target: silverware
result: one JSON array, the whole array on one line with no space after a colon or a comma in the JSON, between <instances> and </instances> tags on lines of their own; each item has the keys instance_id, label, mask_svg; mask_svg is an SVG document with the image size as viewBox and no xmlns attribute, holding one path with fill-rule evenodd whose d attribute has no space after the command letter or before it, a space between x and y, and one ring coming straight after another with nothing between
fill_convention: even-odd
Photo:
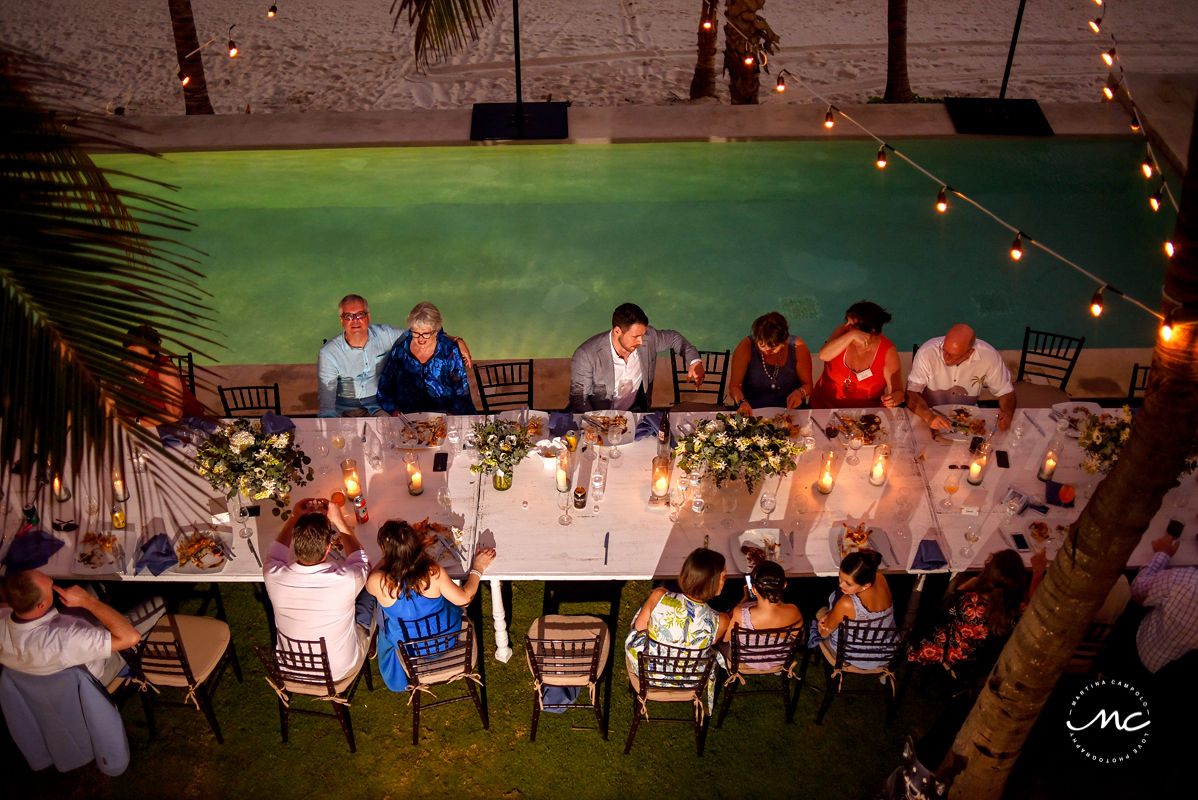
<instances>
[{"instance_id":1,"label":"silverware","mask_svg":"<svg viewBox=\"0 0 1198 800\"><path fill-rule=\"evenodd\" d=\"M1042 437L1046 435L1043 430L1038 424L1030 415L1026 410L1023 412L1025 417L1032 426L1039 432Z\"/></svg>"},{"instance_id":2,"label":"silverware","mask_svg":"<svg viewBox=\"0 0 1198 800\"><path fill-rule=\"evenodd\" d=\"M608 565L608 557L610 538L610 532L605 532L604 543L604 565Z\"/></svg>"},{"instance_id":3,"label":"silverware","mask_svg":"<svg viewBox=\"0 0 1198 800\"><path fill-rule=\"evenodd\" d=\"M263 566L262 562L258 554L252 538L246 540L250 550L255 560L260 568Z\"/></svg>"},{"instance_id":4,"label":"silverware","mask_svg":"<svg viewBox=\"0 0 1198 800\"><path fill-rule=\"evenodd\" d=\"M367 438L367 425L364 421L363 425L361 437L361 441L366 444Z\"/></svg>"}]
</instances>

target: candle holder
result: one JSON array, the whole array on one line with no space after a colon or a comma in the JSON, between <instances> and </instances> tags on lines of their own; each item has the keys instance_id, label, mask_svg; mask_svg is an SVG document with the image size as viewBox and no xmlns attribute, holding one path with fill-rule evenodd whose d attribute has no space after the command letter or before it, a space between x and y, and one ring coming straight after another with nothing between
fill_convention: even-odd
<instances>
[{"instance_id":1,"label":"candle holder","mask_svg":"<svg viewBox=\"0 0 1198 800\"><path fill-rule=\"evenodd\" d=\"M816 485L817 490L822 494L829 494L832 490L835 483L835 477L833 470L838 456L835 450L827 450L823 456Z\"/></svg>"},{"instance_id":2,"label":"candle holder","mask_svg":"<svg viewBox=\"0 0 1198 800\"><path fill-rule=\"evenodd\" d=\"M1039 480L1046 481L1051 480L1059 461L1059 455L1056 449L1051 447L1046 450L1039 470L1037 476Z\"/></svg>"},{"instance_id":3,"label":"candle holder","mask_svg":"<svg viewBox=\"0 0 1198 800\"><path fill-rule=\"evenodd\" d=\"M890 466L890 461L891 451L889 445L885 444L879 444L875 446L871 469L869 477L869 483L876 486L880 486L884 485L888 477Z\"/></svg>"},{"instance_id":4,"label":"candle holder","mask_svg":"<svg viewBox=\"0 0 1198 800\"><path fill-rule=\"evenodd\" d=\"M70 489L62 483L61 477L57 474L53 476L52 484L53 496L59 503L69 501L72 497L72 493Z\"/></svg>"},{"instance_id":5,"label":"candle holder","mask_svg":"<svg viewBox=\"0 0 1198 800\"><path fill-rule=\"evenodd\" d=\"M405 464L408 480L407 486L409 494L413 496L420 496L423 492L423 478L419 463L418 458L414 458Z\"/></svg>"},{"instance_id":6,"label":"candle holder","mask_svg":"<svg viewBox=\"0 0 1198 800\"><path fill-rule=\"evenodd\" d=\"M129 499L129 493L124 480L122 472L118 469L114 469L112 473L112 478L113 500L117 502L123 502Z\"/></svg>"},{"instance_id":7,"label":"candle holder","mask_svg":"<svg viewBox=\"0 0 1198 800\"><path fill-rule=\"evenodd\" d=\"M670 459L662 454L652 458L651 481L651 490L649 500L650 505L668 505L669 488L671 467Z\"/></svg>"},{"instance_id":8,"label":"candle holder","mask_svg":"<svg viewBox=\"0 0 1198 800\"><path fill-rule=\"evenodd\" d=\"M971 485L977 486L982 484L985 470L988 462L988 451L983 449L976 453L969 464L968 471L967 482Z\"/></svg>"},{"instance_id":9,"label":"candle holder","mask_svg":"<svg viewBox=\"0 0 1198 800\"><path fill-rule=\"evenodd\" d=\"M351 499L361 496L362 492L361 484L357 469L356 461L350 457L341 462L341 468L347 497Z\"/></svg>"},{"instance_id":10,"label":"candle holder","mask_svg":"<svg viewBox=\"0 0 1198 800\"><path fill-rule=\"evenodd\" d=\"M557 491L562 492L569 492L571 488L571 463L570 452L567 450L559 454L556 459L555 470L555 483Z\"/></svg>"}]
</instances>

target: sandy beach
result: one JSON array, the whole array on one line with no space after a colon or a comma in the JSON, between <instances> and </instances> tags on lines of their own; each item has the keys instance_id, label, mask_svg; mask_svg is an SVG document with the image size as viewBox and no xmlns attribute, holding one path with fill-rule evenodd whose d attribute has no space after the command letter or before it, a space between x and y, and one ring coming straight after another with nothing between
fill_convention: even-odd
<instances>
[{"instance_id":1,"label":"sandy beach","mask_svg":"<svg viewBox=\"0 0 1198 800\"><path fill-rule=\"evenodd\" d=\"M217 113L261 113L455 108L514 98L511 4L500 0L498 14L477 42L422 72L412 58L411 33L404 21L393 31L389 0L280 0L277 17L267 19L268 0L191 0L201 42L216 40L203 51L210 96ZM697 0L526 0L520 5L525 98L565 100L581 106L654 105L687 102L701 2ZM0 39L58 59L73 67L97 108L124 107L129 115L172 115L184 113L167 4L161 0L1 0ZM1108 70L1098 57L1116 35L1123 68L1136 73L1198 72L1198 4L1187 0L1109 0L1101 35L1093 35L1086 22L1102 11L1092 0L1028 0L1007 96L1051 102L1098 102ZM768 1L762 13L781 38L779 51L770 57L761 100L766 103L813 103L812 94L796 87L781 96L771 91L779 67L797 74L818 94L839 103L863 102L882 93L885 84L886 34L885 4L878 0ZM997 96L1019 0L956 0L911 4L908 35L911 84L916 94ZM241 55L231 60L223 52L231 24ZM728 102L726 81L720 80L721 102Z\"/></svg>"}]
</instances>

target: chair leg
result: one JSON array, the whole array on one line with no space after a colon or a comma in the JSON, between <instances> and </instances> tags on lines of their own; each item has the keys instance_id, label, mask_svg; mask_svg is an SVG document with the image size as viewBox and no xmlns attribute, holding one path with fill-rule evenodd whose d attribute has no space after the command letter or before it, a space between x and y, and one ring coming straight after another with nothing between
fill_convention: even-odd
<instances>
[{"instance_id":1,"label":"chair leg","mask_svg":"<svg viewBox=\"0 0 1198 800\"><path fill-rule=\"evenodd\" d=\"M834 688L832 681L830 667L826 672L824 692L824 697L822 701L815 720L817 725L821 724L824 716L832 703L833 699L839 692L840 685L838 682Z\"/></svg>"},{"instance_id":2,"label":"chair leg","mask_svg":"<svg viewBox=\"0 0 1198 800\"><path fill-rule=\"evenodd\" d=\"M790 683L792 679L784 673L783 675L785 690L785 721L789 724L793 724L795 711L797 707L799 695L802 687L802 681L797 681L792 695L790 691Z\"/></svg>"},{"instance_id":3,"label":"chair leg","mask_svg":"<svg viewBox=\"0 0 1198 800\"><path fill-rule=\"evenodd\" d=\"M531 723L530 742L535 742L536 735L538 726L540 709L538 699L535 694L532 703L532 714Z\"/></svg>"},{"instance_id":4,"label":"chair leg","mask_svg":"<svg viewBox=\"0 0 1198 800\"><path fill-rule=\"evenodd\" d=\"M697 756L702 757L705 743L706 734L710 718L706 714L701 722L697 721L695 724L696 734Z\"/></svg>"},{"instance_id":5,"label":"chair leg","mask_svg":"<svg viewBox=\"0 0 1198 800\"><path fill-rule=\"evenodd\" d=\"M343 732L347 739L351 753L356 753L356 748L353 730L348 708L334 702L334 709Z\"/></svg>"},{"instance_id":6,"label":"chair leg","mask_svg":"<svg viewBox=\"0 0 1198 800\"><path fill-rule=\"evenodd\" d=\"M230 638L229 648L229 652L234 673L239 683L243 683L243 678L235 645Z\"/></svg>"},{"instance_id":7,"label":"chair leg","mask_svg":"<svg viewBox=\"0 0 1198 800\"><path fill-rule=\"evenodd\" d=\"M223 737L212 706L210 696L206 693L202 691L196 691L195 696L202 712L203 712L218 742L223 744Z\"/></svg>"},{"instance_id":8,"label":"chair leg","mask_svg":"<svg viewBox=\"0 0 1198 800\"><path fill-rule=\"evenodd\" d=\"M726 687L725 694L715 726L717 728L721 728L733 698L736 688L735 680Z\"/></svg>"},{"instance_id":9,"label":"chair leg","mask_svg":"<svg viewBox=\"0 0 1198 800\"><path fill-rule=\"evenodd\" d=\"M289 711L287 707L280 698L278 702L278 708L280 717L281 737L282 742L287 744L288 738L288 733Z\"/></svg>"},{"instance_id":10,"label":"chair leg","mask_svg":"<svg viewBox=\"0 0 1198 800\"><path fill-rule=\"evenodd\" d=\"M147 721L147 727L149 736L151 740L157 737L156 721L154 714L153 705L152 701L148 695L148 691L140 691L140 695L144 713Z\"/></svg>"},{"instance_id":11,"label":"chair leg","mask_svg":"<svg viewBox=\"0 0 1198 800\"><path fill-rule=\"evenodd\" d=\"M368 691L374 692L373 691L372 670L370 664L370 659L366 659L363 664L364 676Z\"/></svg>"},{"instance_id":12,"label":"chair leg","mask_svg":"<svg viewBox=\"0 0 1198 800\"><path fill-rule=\"evenodd\" d=\"M601 711L597 694L593 690L592 695L592 706L597 720L602 740L607 741L608 736L606 723Z\"/></svg>"},{"instance_id":13,"label":"chair leg","mask_svg":"<svg viewBox=\"0 0 1198 800\"><path fill-rule=\"evenodd\" d=\"M640 723L639 703L635 695L633 699L634 705L634 711L629 733L624 750L625 755L630 753L632 745L635 735Z\"/></svg>"},{"instance_id":14,"label":"chair leg","mask_svg":"<svg viewBox=\"0 0 1198 800\"><path fill-rule=\"evenodd\" d=\"M416 691L414 687L410 687L409 691L413 693L412 699L413 717L412 742L414 746L418 745L419 737L420 698L420 692Z\"/></svg>"},{"instance_id":15,"label":"chair leg","mask_svg":"<svg viewBox=\"0 0 1198 800\"><path fill-rule=\"evenodd\" d=\"M489 730L489 716L485 704L481 699L472 681L466 680L467 688L481 719L483 730Z\"/></svg>"}]
</instances>

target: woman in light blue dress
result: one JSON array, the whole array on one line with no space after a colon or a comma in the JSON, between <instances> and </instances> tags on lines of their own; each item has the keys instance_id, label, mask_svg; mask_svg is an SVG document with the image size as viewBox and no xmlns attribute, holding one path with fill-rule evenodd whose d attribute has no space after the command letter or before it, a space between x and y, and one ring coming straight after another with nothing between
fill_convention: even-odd
<instances>
[{"instance_id":1,"label":"woman in light blue dress","mask_svg":"<svg viewBox=\"0 0 1198 800\"><path fill-rule=\"evenodd\" d=\"M726 577L725 560L722 554L706 548L699 548L692 552L685 561L677 581L680 591L672 592L661 586L653 590L637 614L625 644L627 670L634 676L638 669L638 653L654 653L654 644L665 644L691 648L710 648L720 641L729 623L729 615L717 611L706 603L722 591ZM709 679L707 705L710 713L715 681Z\"/></svg>"},{"instance_id":2,"label":"woman in light blue dress","mask_svg":"<svg viewBox=\"0 0 1198 800\"><path fill-rule=\"evenodd\" d=\"M893 628L895 624L892 596L884 575L876 571L882 556L876 551L869 548L847 554L841 562L839 577L839 589L829 597L829 609L817 615L812 645L822 639L827 639L830 647L835 650L838 644L839 626L842 620L870 621L881 627ZM862 669L874 669L888 662L889 658L851 660L847 664Z\"/></svg>"},{"instance_id":3,"label":"woman in light blue dress","mask_svg":"<svg viewBox=\"0 0 1198 800\"><path fill-rule=\"evenodd\" d=\"M366 590L378 600L379 625L377 650L379 670L388 688L394 691L403 691L409 688L409 681L398 654L397 645L409 638L418 638L461 629L462 608L468 605L477 591L483 573L496 556L495 548L481 548L477 551L467 581L459 587L426 551L423 540L405 520L390 520L380 527L377 539L383 557L367 579ZM434 617L419 632L406 637L404 623ZM446 638L446 647L453 641Z\"/></svg>"}]
</instances>

